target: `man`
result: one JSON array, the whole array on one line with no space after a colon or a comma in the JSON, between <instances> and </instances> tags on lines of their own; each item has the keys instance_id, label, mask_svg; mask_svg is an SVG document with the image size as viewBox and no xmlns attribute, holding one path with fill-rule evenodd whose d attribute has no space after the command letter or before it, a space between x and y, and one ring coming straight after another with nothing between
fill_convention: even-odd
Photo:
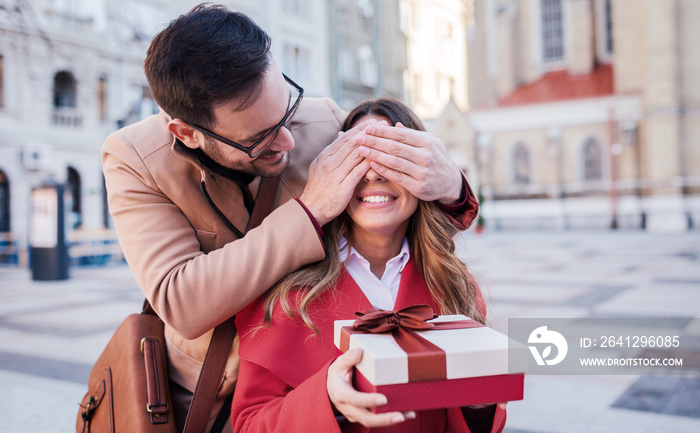
<instances>
[{"instance_id":1,"label":"man","mask_svg":"<svg viewBox=\"0 0 700 433\"><path fill-rule=\"evenodd\" d=\"M456 216L455 226L463 229L472 222L478 206L456 166L448 160L443 143L429 134L368 122L340 136L337 132L345 114L329 99L302 99L303 90L277 68L270 56L270 40L266 33L247 17L222 7L201 5L177 19L153 39L144 66L153 95L163 112L114 133L104 143L102 158L110 209L124 254L147 299L165 323L172 397L177 421L181 428L214 327L235 314L289 272L323 257L322 226L343 211L359 181L370 167L398 182L423 199L440 201L448 214ZM274 210L259 227L244 233L261 177L282 175ZM209 427L235 386L239 361L235 344Z\"/></svg>"}]
</instances>

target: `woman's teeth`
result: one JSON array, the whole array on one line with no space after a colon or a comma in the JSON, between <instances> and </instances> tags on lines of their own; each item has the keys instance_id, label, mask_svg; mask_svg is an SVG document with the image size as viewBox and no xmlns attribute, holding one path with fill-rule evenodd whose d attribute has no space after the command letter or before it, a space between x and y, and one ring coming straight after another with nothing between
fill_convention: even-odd
<instances>
[{"instance_id":1,"label":"woman's teeth","mask_svg":"<svg viewBox=\"0 0 700 433\"><path fill-rule=\"evenodd\" d=\"M359 199L363 202L374 203L378 203L391 201L396 199L394 197L384 196L366 196Z\"/></svg>"}]
</instances>

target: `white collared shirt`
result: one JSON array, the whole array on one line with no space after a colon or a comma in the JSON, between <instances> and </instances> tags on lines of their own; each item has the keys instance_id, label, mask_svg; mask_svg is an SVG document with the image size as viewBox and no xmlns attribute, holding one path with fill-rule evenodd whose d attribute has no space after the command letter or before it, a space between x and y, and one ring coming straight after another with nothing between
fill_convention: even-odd
<instances>
[{"instance_id":1,"label":"white collared shirt","mask_svg":"<svg viewBox=\"0 0 700 433\"><path fill-rule=\"evenodd\" d=\"M369 263L361 254L351 247L349 252L345 247L347 241L344 237L340 242L340 258L342 263L348 258L346 269L358 285L375 309L393 310L400 284L401 274L410 257L409 247L406 237L404 239L401 250L398 255L387 262L385 268L382 278L379 279L371 272Z\"/></svg>"}]
</instances>

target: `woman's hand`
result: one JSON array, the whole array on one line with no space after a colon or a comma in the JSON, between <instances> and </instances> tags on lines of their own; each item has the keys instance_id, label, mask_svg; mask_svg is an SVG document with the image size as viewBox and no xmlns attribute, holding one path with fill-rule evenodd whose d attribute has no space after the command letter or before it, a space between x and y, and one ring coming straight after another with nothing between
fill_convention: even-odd
<instances>
[{"instance_id":1,"label":"woman's hand","mask_svg":"<svg viewBox=\"0 0 700 433\"><path fill-rule=\"evenodd\" d=\"M340 356L329 366L327 380L327 390L329 398L335 409L344 415L349 421L360 424L368 428L390 426L416 417L415 412L411 411L405 412L390 412L379 414L371 413L371 408L378 407L386 404L387 400L384 395L376 393L365 393L355 390L351 383L353 367L359 363L362 358L362 349L353 349Z\"/></svg>"}]
</instances>

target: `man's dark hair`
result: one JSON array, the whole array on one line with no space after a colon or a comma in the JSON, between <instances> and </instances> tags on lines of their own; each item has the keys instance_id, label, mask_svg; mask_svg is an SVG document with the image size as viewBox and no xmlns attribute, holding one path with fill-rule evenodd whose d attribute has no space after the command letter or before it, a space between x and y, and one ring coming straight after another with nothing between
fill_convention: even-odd
<instances>
[{"instance_id":1,"label":"man's dark hair","mask_svg":"<svg viewBox=\"0 0 700 433\"><path fill-rule=\"evenodd\" d=\"M213 106L236 99L240 102L238 110L246 108L259 93L264 76L271 63L270 49L271 43L269 36L247 15L231 11L224 6L201 4L174 20L152 40L145 62L145 72L155 100L163 110L173 117L205 127L213 127Z\"/></svg>"}]
</instances>

